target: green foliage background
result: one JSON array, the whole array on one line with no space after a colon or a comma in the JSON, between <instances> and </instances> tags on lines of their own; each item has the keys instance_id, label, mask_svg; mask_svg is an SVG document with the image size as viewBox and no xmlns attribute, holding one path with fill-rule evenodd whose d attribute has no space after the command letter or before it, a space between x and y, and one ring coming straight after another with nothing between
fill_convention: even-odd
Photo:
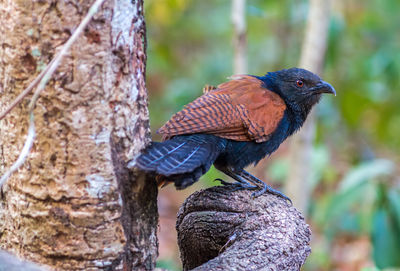
<instances>
[{"instance_id":1,"label":"green foliage background","mask_svg":"<svg viewBox=\"0 0 400 271\"><path fill-rule=\"evenodd\" d=\"M368 259L356 267L365 270L379 270L375 268L400 267L400 197L399 193L400 131L400 0L334 0L332 8L325 67L323 78L336 88L338 97L325 97L318 107L318 127L312 164L315 175L311 181L314 187L309 220L314 232L313 251L303 270L341 270L341 261L334 258L334 249L345 236L349 243L366 237L371 247ZM154 139L160 139L154 132L175 112L200 95L204 84L219 84L232 74L233 49L232 44L233 31L230 19L231 2L226 0L197 1L193 0L148 0L144 2L148 34L148 50L147 83L150 95L149 109ZM248 0L246 10L248 29L248 65L250 74L262 75L269 71L295 66L298 64L308 10L308 0L282 0L278 1ZM276 181L284 181L290 167L284 154L272 160L267 169L267 175ZM170 265L172 270L176 269L177 264L163 258L163 266ZM213 171L208 179L215 178L217 173Z\"/></svg>"}]
</instances>

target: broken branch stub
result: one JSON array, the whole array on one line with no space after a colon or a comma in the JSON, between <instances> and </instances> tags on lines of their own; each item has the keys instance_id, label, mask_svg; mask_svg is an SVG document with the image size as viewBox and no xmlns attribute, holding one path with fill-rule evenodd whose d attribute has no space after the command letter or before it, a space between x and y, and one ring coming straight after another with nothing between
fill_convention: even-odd
<instances>
[{"instance_id":1,"label":"broken branch stub","mask_svg":"<svg viewBox=\"0 0 400 271\"><path fill-rule=\"evenodd\" d=\"M236 191L228 187L217 186L197 192L191 195L180 208L177 221L178 241L184 270L299 270L312 250L309 246L311 231L300 212L281 198L266 193L252 200L251 191Z\"/></svg>"}]
</instances>

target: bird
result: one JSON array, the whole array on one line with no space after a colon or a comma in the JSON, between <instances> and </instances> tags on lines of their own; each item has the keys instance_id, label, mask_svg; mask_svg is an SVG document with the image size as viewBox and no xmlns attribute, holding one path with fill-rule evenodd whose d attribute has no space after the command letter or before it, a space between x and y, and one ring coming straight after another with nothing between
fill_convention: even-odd
<instances>
[{"instance_id":1,"label":"bird","mask_svg":"<svg viewBox=\"0 0 400 271\"><path fill-rule=\"evenodd\" d=\"M203 90L203 94L174 115L157 132L163 136L163 142L151 142L136 160L136 165L139 169L156 175L159 184L174 183L177 189L183 189L193 184L210 169L211 165L236 181L228 182L221 179L215 179L223 185L232 186L236 189L244 189L253 190L252 197L257 197L265 193L273 194L291 202L289 198L281 192L268 185L245 170L248 165L255 164L278 149L281 143L301 128L314 105L318 103L323 93L336 95L336 91L332 85L324 81L317 75L307 70L299 68L290 68L267 73L263 76L247 75L233 75L230 80L217 86L206 86Z\"/></svg>"}]
</instances>

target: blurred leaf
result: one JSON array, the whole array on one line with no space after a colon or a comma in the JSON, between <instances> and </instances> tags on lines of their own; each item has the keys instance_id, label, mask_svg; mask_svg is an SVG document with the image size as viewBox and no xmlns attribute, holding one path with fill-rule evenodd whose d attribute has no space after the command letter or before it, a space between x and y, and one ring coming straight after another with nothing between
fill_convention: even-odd
<instances>
[{"instance_id":1,"label":"blurred leaf","mask_svg":"<svg viewBox=\"0 0 400 271\"><path fill-rule=\"evenodd\" d=\"M390 214L387 209L381 208L375 212L373 220L372 242L373 244L373 254L374 260L378 268L396 267L400 267L400 234L399 229L395 226L394 219Z\"/></svg>"},{"instance_id":2,"label":"blurred leaf","mask_svg":"<svg viewBox=\"0 0 400 271\"><path fill-rule=\"evenodd\" d=\"M362 183L377 177L381 175L389 175L393 172L394 168L394 164L389 160L381 159L378 159L366 162L361 164L355 168L350 171L341 182L339 186L339 193L342 193L348 190L360 185Z\"/></svg>"},{"instance_id":3,"label":"blurred leaf","mask_svg":"<svg viewBox=\"0 0 400 271\"><path fill-rule=\"evenodd\" d=\"M354 219L353 214L349 211L355 206L359 206L361 201L363 201L364 197L372 191L374 191L374 186L370 183L365 182L363 183L359 183L358 186L354 186L341 193L332 196L324 211L323 209L324 215L324 219L322 220L324 224L329 226L326 230L332 235L338 229L352 231L354 231L355 227L352 223L354 223Z\"/></svg>"},{"instance_id":4,"label":"blurred leaf","mask_svg":"<svg viewBox=\"0 0 400 271\"><path fill-rule=\"evenodd\" d=\"M394 169L394 165L392 161L381 159L376 159L361 164L357 166L348 173L341 182L337 194L332 196L325 208L318 211L323 213L323 221L331 226L328 230L332 235L338 229L353 232L359 231L368 232L372 226L370 222L372 214L371 211L378 200L377 195L377 191L381 191L377 183L369 181L380 176L392 173ZM316 214L319 218L321 215Z\"/></svg>"}]
</instances>

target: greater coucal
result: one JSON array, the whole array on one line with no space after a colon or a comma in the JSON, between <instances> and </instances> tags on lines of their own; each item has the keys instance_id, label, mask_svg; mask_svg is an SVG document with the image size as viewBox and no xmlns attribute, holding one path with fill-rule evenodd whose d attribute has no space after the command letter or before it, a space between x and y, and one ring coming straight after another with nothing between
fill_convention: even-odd
<instances>
[{"instance_id":1,"label":"greater coucal","mask_svg":"<svg viewBox=\"0 0 400 271\"><path fill-rule=\"evenodd\" d=\"M290 200L283 194L244 170L246 166L257 163L266 156L274 152L285 139L299 129L303 124L312 107L319 101L322 93L336 94L335 90L329 83L322 81L320 77L306 70L297 68L292 68L268 73L264 76L237 75L230 78L231 80L214 87L206 87L203 95L187 105L157 131L163 135L164 142L152 142L137 159L137 166L143 170L156 173L160 182L174 182L177 189L183 189L197 181L201 176L207 172L212 164L219 170L236 180L234 184L237 188L260 189L252 195L257 196L265 192L269 192ZM231 184L219 179L223 185Z\"/></svg>"}]
</instances>

